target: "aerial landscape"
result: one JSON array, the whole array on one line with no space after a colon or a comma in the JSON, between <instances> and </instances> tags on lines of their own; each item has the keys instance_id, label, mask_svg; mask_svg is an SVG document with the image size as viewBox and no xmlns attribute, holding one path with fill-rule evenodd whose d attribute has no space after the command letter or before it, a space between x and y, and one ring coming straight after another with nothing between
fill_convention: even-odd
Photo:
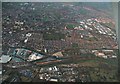
<instances>
[{"instance_id":1,"label":"aerial landscape","mask_svg":"<svg viewBox=\"0 0 120 84\"><path fill-rule=\"evenodd\" d=\"M2 73L2 79L3 84L14 82L118 82L117 74L118 66L118 47L116 35L115 24L114 18L112 14L113 11L111 3L107 2L107 3L103 2L99 3L91 2L47 2L3 2L2 5L2 54L0 57L0 63L2 63L2 70L0 76Z\"/></svg>"}]
</instances>

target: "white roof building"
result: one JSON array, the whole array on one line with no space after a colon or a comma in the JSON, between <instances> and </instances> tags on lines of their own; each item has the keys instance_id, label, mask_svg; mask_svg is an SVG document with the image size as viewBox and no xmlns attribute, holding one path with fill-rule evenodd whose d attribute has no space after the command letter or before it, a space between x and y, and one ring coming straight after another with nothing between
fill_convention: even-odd
<instances>
[{"instance_id":1,"label":"white roof building","mask_svg":"<svg viewBox=\"0 0 120 84\"><path fill-rule=\"evenodd\" d=\"M6 63L8 62L13 58L8 55L2 55L0 58L0 63Z\"/></svg>"},{"instance_id":2,"label":"white roof building","mask_svg":"<svg viewBox=\"0 0 120 84\"><path fill-rule=\"evenodd\" d=\"M43 57L39 56L35 56L37 55L34 53L32 54L28 57L29 61L38 60L36 59L41 59Z\"/></svg>"},{"instance_id":3,"label":"white roof building","mask_svg":"<svg viewBox=\"0 0 120 84\"><path fill-rule=\"evenodd\" d=\"M50 79L50 81L57 82L58 82L58 79Z\"/></svg>"}]
</instances>

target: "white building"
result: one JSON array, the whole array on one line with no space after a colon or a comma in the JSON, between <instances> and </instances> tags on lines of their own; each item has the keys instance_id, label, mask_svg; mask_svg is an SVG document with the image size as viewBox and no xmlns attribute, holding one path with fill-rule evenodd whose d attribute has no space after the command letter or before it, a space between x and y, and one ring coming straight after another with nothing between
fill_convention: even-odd
<instances>
[{"instance_id":1,"label":"white building","mask_svg":"<svg viewBox=\"0 0 120 84\"><path fill-rule=\"evenodd\" d=\"M13 58L8 55L2 55L0 58L0 63L6 63L8 62Z\"/></svg>"},{"instance_id":2,"label":"white building","mask_svg":"<svg viewBox=\"0 0 120 84\"><path fill-rule=\"evenodd\" d=\"M41 56L37 55L35 54L37 53L34 53L32 54L28 57L29 61L38 60L36 59L41 59L42 58L42 54Z\"/></svg>"},{"instance_id":3,"label":"white building","mask_svg":"<svg viewBox=\"0 0 120 84\"><path fill-rule=\"evenodd\" d=\"M58 79L51 79L48 81L58 82Z\"/></svg>"}]
</instances>

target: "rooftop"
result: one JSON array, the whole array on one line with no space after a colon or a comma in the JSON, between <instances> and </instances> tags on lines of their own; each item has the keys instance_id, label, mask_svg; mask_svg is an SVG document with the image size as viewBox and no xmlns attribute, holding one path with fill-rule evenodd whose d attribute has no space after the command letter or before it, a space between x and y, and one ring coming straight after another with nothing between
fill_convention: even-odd
<instances>
[{"instance_id":1,"label":"rooftop","mask_svg":"<svg viewBox=\"0 0 120 84\"><path fill-rule=\"evenodd\" d=\"M8 55L2 55L0 58L0 63L6 63L8 62L13 58Z\"/></svg>"}]
</instances>

